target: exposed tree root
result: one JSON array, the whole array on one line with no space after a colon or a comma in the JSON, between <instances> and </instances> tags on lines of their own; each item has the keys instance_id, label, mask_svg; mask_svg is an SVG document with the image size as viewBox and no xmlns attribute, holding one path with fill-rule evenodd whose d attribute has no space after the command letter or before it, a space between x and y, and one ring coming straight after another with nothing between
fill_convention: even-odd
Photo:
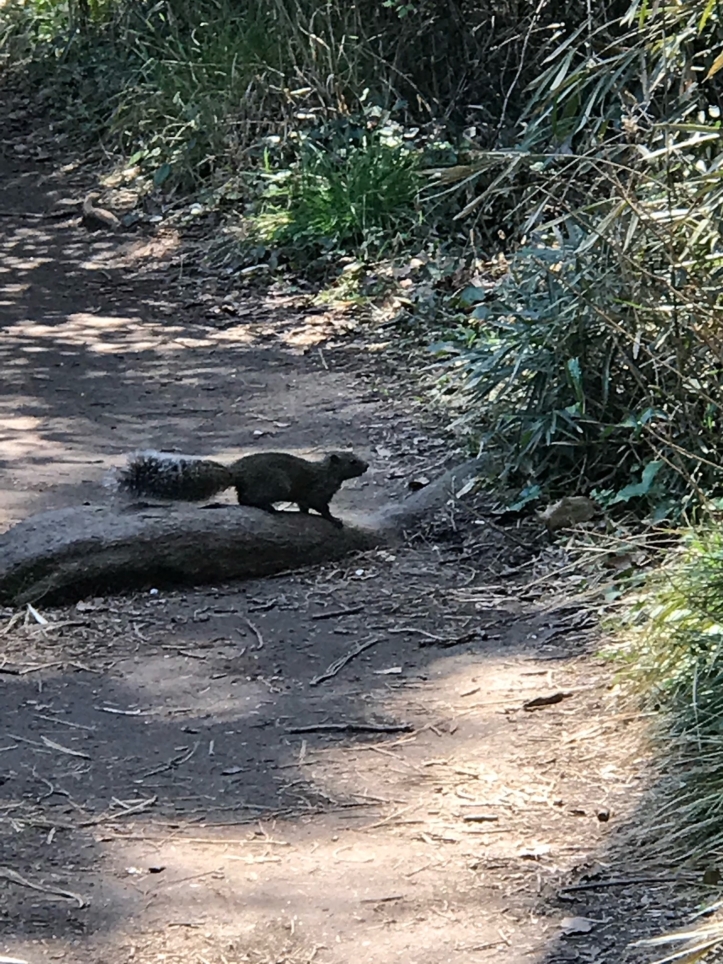
<instances>
[{"instance_id":1,"label":"exposed tree root","mask_svg":"<svg viewBox=\"0 0 723 964\"><path fill-rule=\"evenodd\" d=\"M0 602L17 605L40 600L77 599L90 593L111 593L132 587L175 584L197 585L268 575L290 569L337 560L351 553L395 543L402 533L452 497L459 486L478 470L478 463L474 460L455 469L400 503L388 505L374 515L349 521L340 530L318 517L292 512L272 514L246 507L228 506L197 507L180 504L166 506L86 505L43 513L23 521L0 537Z\"/></svg>"}]
</instances>

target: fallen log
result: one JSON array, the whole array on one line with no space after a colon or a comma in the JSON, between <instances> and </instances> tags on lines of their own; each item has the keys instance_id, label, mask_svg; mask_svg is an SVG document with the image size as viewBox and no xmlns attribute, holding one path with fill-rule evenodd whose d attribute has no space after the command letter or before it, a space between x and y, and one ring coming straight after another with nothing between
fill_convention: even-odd
<instances>
[{"instance_id":1,"label":"fallen log","mask_svg":"<svg viewBox=\"0 0 723 964\"><path fill-rule=\"evenodd\" d=\"M264 576L309 565L334 561L352 553L396 543L402 534L450 499L465 481L479 472L481 464L475 459L456 468L403 501L387 505L373 515L345 521L344 529L337 529L319 517L293 512L267 513L254 508L238 506L197 506L182 504L151 506L85 505L47 512L29 518L0 535L0 602L7 605L77 599L90 594L110 594L130 588L175 585L197 585Z\"/></svg>"}]
</instances>

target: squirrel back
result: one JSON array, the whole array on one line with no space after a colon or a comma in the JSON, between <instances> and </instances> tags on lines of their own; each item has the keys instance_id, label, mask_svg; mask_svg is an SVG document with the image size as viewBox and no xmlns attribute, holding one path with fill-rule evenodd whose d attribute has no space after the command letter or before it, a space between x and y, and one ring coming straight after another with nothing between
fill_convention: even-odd
<instances>
[{"instance_id":1,"label":"squirrel back","mask_svg":"<svg viewBox=\"0 0 723 964\"><path fill-rule=\"evenodd\" d=\"M320 461L311 461L286 453L259 453L244 457L231 464L230 468L239 503L273 511L273 504L277 502L295 502L303 514L312 509L339 527L343 524L332 516L329 509L329 503L344 481L361 476L368 469L368 463L352 453L344 452L330 452Z\"/></svg>"}]
</instances>

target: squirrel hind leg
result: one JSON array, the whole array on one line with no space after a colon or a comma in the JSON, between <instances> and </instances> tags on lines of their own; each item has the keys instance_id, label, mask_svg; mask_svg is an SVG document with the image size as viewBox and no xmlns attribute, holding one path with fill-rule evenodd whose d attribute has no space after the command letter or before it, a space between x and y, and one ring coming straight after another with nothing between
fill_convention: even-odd
<instances>
[{"instance_id":1,"label":"squirrel hind leg","mask_svg":"<svg viewBox=\"0 0 723 964\"><path fill-rule=\"evenodd\" d=\"M321 517L330 522L337 528L343 528L343 525L342 521L332 515L328 505L329 504L319 507L314 506L315 510L319 513ZM298 503L299 513L308 514L310 509L310 505L303 503Z\"/></svg>"},{"instance_id":2,"label":"squirrel hind leg","mask_svg":"<svg viewBox=\"0 0 723 964\"><path fill-rule=\"evenodd\" d=\"M272 503L253 500L247 498L242 490L238 485L235 488L238 504L240 505L258 508L271 513L276 513L278 511Z\"/></svg>"}]
</instances>

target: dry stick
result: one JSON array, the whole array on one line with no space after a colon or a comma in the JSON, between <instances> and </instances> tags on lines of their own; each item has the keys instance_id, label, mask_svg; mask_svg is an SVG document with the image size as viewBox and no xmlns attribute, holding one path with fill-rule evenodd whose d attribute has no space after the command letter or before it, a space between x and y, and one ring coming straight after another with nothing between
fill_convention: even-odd
<instances>
[{"instance_id":1,"label":"dry stick","mask_svg":"<svg viewBox=\"0 0 723 964\"><path fill-rule=\"evenodd\" d=\"M86 731L94 731L96 727L85 725L70 721L68 721L39 713L35 713L36 718L42 719L52 723Z\"/></svg>"},{"instance_id":2,"label":"dry stick","mask_svg":"<svg viewBox=\"0 0 723 964\"><path fill-rule=\"evenodd\" d=\"M61 220L66 218L77 217L77 212L72 210L46 213L45 214L23 211L17 212L2 210L0 213L0 218L13 218L31 220Z\"/></svg>"},{"instance_id":3,"label":"dry stick","mask_svg":"<svg viewBox=\"0 0 723 964\"><path fill-rule=\"evenodd\" d=\"M0 673L3 673L7 675L24 676L30 673L57 666L62 666L62 661L53 661L22 668L14 667L7 667L4 662L0 669Z\"/></svg>"},{"instance_id":4,"label":"dry stick","mask_svg":"<svg viewBox=\"0 0 723 964\"><path fill-rule=\"evenodd\" d=\"M361 604L350 608L343 609L315 614L310 617L314 621L329 619L350 615L355 615L361 613L364 608Z\"/></svg>"},{"instance_id":5,"label":"dry stick","mask_svg":"<svg viewBox=\"0 0 723 964\"><path fill-rule=\"evenodd\" d=\"M347 663L367 649L381 641L382 637L375 637L365 642L360 643L346 654L335 661L320 675L310 680L309 685L314 686L336 675Z\"/></svg>"},{"instance_id":6,"label":"dry stick","mask_svg":"<svg viewBox=\"0 0 723 964\"><path fill-rule=\"evenodd\" d=\"M66 747L42 735L41 736L41 742L47 747L61 753L75 757L90 760L91 756L81 751Z\"/></svg>"},{"instance_id":7,"label":"dry stick","mask_svg":"<svg viewBox=\"0 0 723 964\"><path fill-rule=\"evenodd\" d=\"M715 463L700 456L694 453L689 452L680 446L666 439L658 433L650 426L645 426L647 431L660 443L672 449L687 458L693 459L702 464L705 464L717 470L720 467ZM684 477L695 490L703 505L709 506L709 501L696 482L684 468L673 464L665 455L662 451L655 452L659 457L663 461L676 472Z\"/></svg>"},{"instance_id":8,"label":"dry stick","mask_svg":"<svg viewBox=\"0 0 723 964\"><path fill-rule=\"evenodd\" d=\"M375 733L380 732L385 733L412 732L414 728L412 724L404 723L398 724L348 723L322 723L291 727L286 728L287 733L303 733L319 731L344 732L370 732Z\"/></svg>"},{"instance_id":9,"label":"dry stick","mask_svg":"<svg viewBox=\"0 0 723 964\"><path fill-rule=\"evenodd\" d=\"M386 631L391 634L416 633L438 642L445 642L445 637L433 634L420 628L408 626L390 628Z\"/></svg>"},{"instance_id":10,"label":"dry stick","mask_svg":"<svg viewBox=\"0 0 723 964\"><path fill-rule=\"evenodd\" d=\"M93 708L98 711L106 712L112 714L137 717L138 716L142 716L151 715L152 711L144 711L140 709L127 710L105 706L94 706Z\"/></svg>"},{"instance_id":11,"label":"dry stick","mask_svg":"<svg viewBox=\"0 0 723 964\"><path fill-rule=\"evenodd\" d=\"M191 749L183 755L173 758L166 763L144 773L143 776L148 777L177 767L188 761L196 751L201 741L196 741Z\"/></svg>"},{"instance_id":12,"label":"dry stick","mask_svg":"<svg viewBox=\"0 0 723 964\"><path fill-rule=\"evenodd\" d=\"M62 661L49 661L51 662L42 663L24 668L19 671L19 675L26 675L30 673L58 666L63 666Z\"/></svg>"},{"instance_id":13,"label":"dry stick","mask_svg":"<svg viewBox=\"0 0 723 964\"><path fill-rule=\"evenodd\" d=\"M0 636L3 636L10 632L24 617L24 612L17 612L11 617L9 621L6 625L0 632Z\"/></svg>"},{"instance_id":14,"label":"dry stick","mask_svg":"<svg viewBox=\"0 0 723 964\"><path fill-rule=\"evenodd\" d=\"M636 884L650 884L657 883L661 884L670 883L684 883L679 877L654 877L617 878L609 880L596 882L592 882L561 888L559 894L568 893L579 892L614 886L626 886Z\"/></svg>"},{"instance_id":15,"label":"dry stick","mask_svg":"<svg viewBox=\"0 0 723 964\"><path fill-rule=\"evenodd\" d=\"M363 904L392 902L405 899L405 895L400 894L393 895L375 898L364 898L359 901Z\"/></svg>"},{"instance_id":16,"label":"dry stick","mask_svg":"<svg viewBox=\"0 0 723 964\"><path fill-rule=\"evenodd\" d=\"M485 527L489 528L513 542L522 548L529 549L533 540L524 540L512 532L510 528L506 528L498 525L488 518L482 520Z\"/></svg>"},{"instance_id":17,"label":"dry stick","mask_svg":"<svg viewBox=\"0 0 723 964\"><path fill-rule=\"evenodd\" d=\"M86 906L86 902L79 894L56 887L37 884L27 880L19 874L7 867L0 867L0 877L9 881L33 890L74 900L78 903L78 907L82 908Z\"/></svg>"},{"instance_id":18,"label":"dry stick","mask_svg":"<svg viewBox=\"0 0 723 964\"><path fill-rule=\"evenodd\" d=\"M531 37L534 31L544 5L544 0L540 0L531 18L519 55L519 64L515 75L505 94L495 134L495 140L496 142L505 123L507 115L507 110L510 99L514 89L519 81L521 75L525 64L525 57Z\"/></svg>"},{"instance_id":19,"label":"dry stick","mask_svg":"<svg viewBox=\"0 0 723 964\"><path fill-rule=\"evenodd\" d=\"M123 810L113 813L108 813L102 814L80 823L79 827L87 827L96 826L108 821L136 814L145 810L154 805L158 799L157 795L142 801L138 804L129 807L125 807Z\"/></svg>"},{"instance_id":20,"label":"dry stick","mask_svg":"<svg viewBox=\"0 0 723 964\"><path fill-rule=\"evenodd\" d=\"M264 644L264 640L262 635L260 631L256 625L250 620L246 617L245 621L248 626L257 637L257 645L255 649L259 650L263 648Z\"/></svg>"}]
</instances>

